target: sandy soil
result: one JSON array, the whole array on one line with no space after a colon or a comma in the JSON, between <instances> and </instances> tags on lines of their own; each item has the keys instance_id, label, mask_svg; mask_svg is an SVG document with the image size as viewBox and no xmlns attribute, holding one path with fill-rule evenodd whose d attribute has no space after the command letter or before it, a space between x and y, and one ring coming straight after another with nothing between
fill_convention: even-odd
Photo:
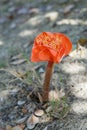
<instances>
[{"instance_id":1,"label":"sandy soil","mask_svg":"<svg viewBox=\"0 0 87 130\"><path fill-rule=\"evenodd\" d=\"M29 118L31 113L29 110L32 109L33 112L35 106L34 107L34 102L29 100L28 96L33 89L36 88L41 87L40 81L42 84L44 75L46 63L31 63L30 58L31 50L32 44L33 46L33 41L36 35L43 31L61 32L69 36L73 44L73 50L76 49L76 45L78 40L83 38L87 38L87 0L56 0L52 1L46 0L42 1L40 0L34 1L29 0L21 1L3 0L5 1L0 1L0 13L1 11L0 18L0 127L4 130L8 124L12 126L12 127L18 125L16 121L24 117ZM57 88L61 92L67 95L67 101L70 108L68 113L65 117L61 119L57 119L43 123L37 124L34 130L86 130L87 128L87 69L87 49L84 45L81 49L76 50L73 52L60 63L55 65L51 84L52 88ZM23 113L23 107L28 106L28 110L29 109L27 113ZM26 123L27 119L23 122L25 129L23 130L28 130ZM18 104L21 100L21 105Z\"/></svg>"}]
</instances>

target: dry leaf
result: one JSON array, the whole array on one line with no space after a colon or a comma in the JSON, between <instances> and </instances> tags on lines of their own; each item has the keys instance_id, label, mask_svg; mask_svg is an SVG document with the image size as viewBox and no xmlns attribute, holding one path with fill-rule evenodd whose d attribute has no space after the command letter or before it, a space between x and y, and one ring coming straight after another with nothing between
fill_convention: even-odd
<instances>
[{"instance_id":1,"label":"dry leaf","mask_svg":"<svg viewBox=\"0 0 87 130\"><path fill-rule=\"evenodd\" d=\"M87 48L87 38L80 38L77 43L78 44L80 44L82 46L86 46ZM78 46L78 45L77 44L77 46Z\"/></svg>"},{"instance_id":2,"label":"dry leaf","mask_svg":"<svg viewBox=\"0 0 87 130\"><path fill-rule=\"evenodd\" d=\"M25 115L28 111L26 107L23 107L22 110L22 111Z\"/></svg>"},{"instance_id":3,"label":"dry leaf","mask_svg":"<svg viewBox=\"0 0 87 130\"><path fill-rule=\"evenodd\" d=\"M25 124L20 124L20 126L19 124L20 128L22 128L24 130L25 126Z\"/></svg>"},{"instance_id":4,"label":"dry leaf","mask_svg":"<svg viewBox=\"0 0 87 130\"><path fill-rule=\"evenodd\" d=\"M29 129L33 129L38 122L39 124L39 118L32 114L27 121L27 128Z\"/></svg>"}]
</instances>

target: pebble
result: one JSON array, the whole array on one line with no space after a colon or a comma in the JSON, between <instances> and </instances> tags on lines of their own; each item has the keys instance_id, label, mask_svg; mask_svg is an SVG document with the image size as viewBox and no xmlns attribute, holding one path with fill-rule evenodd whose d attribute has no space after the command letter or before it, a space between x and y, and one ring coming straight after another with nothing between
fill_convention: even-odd
<instances>
[{"instance_id":1,"label":"pebble","mask_svg":"<svg viewBox=\"0 0 87 130\"><path fill-rule=\"evenodd\" d=\"M25 122L25 121L27 118L27 116L26 116L22 118L17 120L16 121L17 124L21 124L21 123Z\"/></svg>"},{"instance_id":2,"label":"pebble","mask_svg":"<svg viewBox=\"0 0 87 130\"><path fill-rule=\"evenodd\" d=\"M31 103L27 105L27 109L29 113L35 112L33 111L37 108L36 107L35 103Z\"/></svg>"},{"instance_id":3,"label":"pebble","mask_svg":"<svg viewBox=\"0 0 87 130\"><path fill-rule=\"evenodd\" d=\"M29 11L25 8L20 8L22 9L19 9L17 13L19 14L17 15L23 14L27 14L28 12Z\"/></svg>"},{"instance_id":4,"label":"pebble","mask_svg":"<svg viewBox=\"0 0 87 130\"><path fill-rule=\"evenodd\" d=\"M47 126L42 130L47 130L48 128L48 126Z\"/></svg>"},{"instance_id":5,"label":"pebble","mask_svg":"<svg viewBox=\"0 0 87 130\"><path fill-rule=\"evenodd\" d=\"M46 13L45 17L50 19L51 21L55 21L58 17L58 12L57 11L54 11Z\"/></svg>"},{"instance_id":6,"label":"pebble","mask_svg":"<svg viewBox=\"0 0 87 130\"><path fill-rule=\"evenodd\" d=\"M46 110L47 113L51 111L52 111L52 106L49 106Z\"/></svg>"},{"instance_id":7,"label":"pebble","mask_svg":"<svg viewBox=\"0 0 87 130\"><path fill-rule=\"evenodd\" d=\"M66 14L70 12L75 6L72 4L68 5L67 5L64 10L64 14Z\"/></svg>"},{"instance_id":8,"label":"pebble","mask_svg":"<svg viewBox=\"0 0 87 130\"><path fill-rule=\"evenodd\" d=\"M58 3L60 4L64 4L68 2L68 0L59 0Z\"/></svg>"},{"instance_id":9,"label":"pebble","mask_svg":"<svg viewBox=\"0 0 87 130\"><path fill-rule=\"evenodd\" d=\"M16 27L16 23L12 23L10 26L10 29L15 29Z\"/></svg>"},{"instance_id":10,"label":"pebble","mask_svg":"<svg viewBox=\"0 0 87 130\"><path fill-rule=\"evenodd\" d=\"M28 128L23 129L26 130L28 130Z\"/></svg>"},{"instance_id":11,"label":"pebble","mask_svg":"<svg viewBox=\"0 0 87 130\"><path fill-rule=\"evenodd\" d=\"M42 68L40 68L39 71L39 73L44 73L44 69Z\"/></svg>"},{"instance_id":12,"label":"pebble","mask_svg":"<svg viewBox=\"0 0 87 130\"><path fill-rule=\"evenodd\" d=\"M40 109L39 109L35 111L34 114L39 117L43 115L44 113L44 111Z\"/></svg>"},{"instance_id":13,"label":"pebble","mask_svg":"<svg viewBox=\"0 0 87 130\"><path fill-rule=\"evenodd\" d=\"M15 116L10 114L9 116L8 114L9 119L12 120L16 117Z\"/></svg>"},{"instance_id":14,"label":"pebble","mask_svg":"<svg viewBox=\"0 0 87 130\"><path fill-rule=\"evenodd\" d=\"M14 89L9 92L13 95L17 94L17 93L19 90L15 88L16 89Z\"/></svg>"},{"instance_id":15,"label":"pebble","mask_svg":"<svg viewBox=\"0 0 87 130\"><path fill-rule=\"evenodd\" d=\"M19 100L17 103L19 106L24 105L26 101Z\"/></svg>"},{"instance_id":16,"label":"pebble","mask_svg":"<svg viewBox=\"0 0 87 130\"><path fill-rule=\"evenodd\" d=\"M8 11L12 13L13 12L16 10L16 7L13 6L9 8Z\"/></svg>"},{"instance_id":17,"label":"pebble","mask_svg":"<svg viewBox=\"0 0 87 130\"><path fill-rule=\"evenodd\" d=\"M0 17L0 24L2 24L6 22L8 20L4 17Z\"/></svg>"}]
</instances>

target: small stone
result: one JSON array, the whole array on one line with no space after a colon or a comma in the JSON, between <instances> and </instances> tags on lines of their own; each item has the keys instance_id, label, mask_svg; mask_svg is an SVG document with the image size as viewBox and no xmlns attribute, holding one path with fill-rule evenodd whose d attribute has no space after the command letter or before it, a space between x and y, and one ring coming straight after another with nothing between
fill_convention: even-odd
<instances>
[{"instance_id":1,"label":"small stone","mask_svg":"<svg viewBox=\"0 0 87 130\"><path fill-rule=\"evenodd\" d=\"M30 103L27 105L27 109L29 113L35 112L33 111L37 108L36 107L35 103Z\"/></svg>"},{"instance_id":2,"label":"small stone","mask_svg":"<svg viewBox=\"0 0 87 130\"><path fill-rule=\"evenodd\" d=\"M42 68L40 68L39 71L39 73L44 73L44 69Z\"/></svg>"},{"instance_id":3,"label":"small stone","mask_svg":"<svg viewBox=\"0 0 87 130\"><path fill-rule=\"evenodd\" d=\"M16 117L13 115L9 114L8 117L11 121L12 120Z\"/></svg>"},{"instance_id":4,"label":"small stone","mask_svg":"<svg viewBox=\"0 0 87 130\"><path fill-rule=\"evenodd\" d=\"M8 20L4 17L0 17L0 24L2 24L6 22Z\"/></svg>"},{"instance_id":5,"label":"small stone","mask_svg":"<svg viewBox=\"0 0 87 130\"><path fill-rule=\"evenodd\" d=\"M23 129L26 130L28 130L28 128Z\"/></svg>"},{"instance_id":6,"label":"small stone","mask_svg":"<svg viewBox=\"0 0 87 130\"><path fill-rule=\"evenodd\" d=\"M13 6L9 8L8 10L9 12L13 12L17 9Z\"/></svg>"},{"instance_id":7,"label":"small stone","mask_svg":"<svg viewBox=\"0 0 87 130\"><path fill-rule=\"evenodd\" d=\"M9 92L13 95L15 95L19 90L15 88L16 89L14 89Z\"/></svg>"},{"instance_id":8,"label":"small stone","mask_svg":"<svg viewBox=\"0 0 87 130\"><path fill-rule=\"evenodd\" d=\"M19 9L17 13L20 15L21 14L27 14L28 12L29 11L25 8L20 8L22 9Z\"/></svg>"},{"instance_id":9,"label":"small stone","mask_svg":"<svg viewBox=\"0 0 87 130\"><path fill-rule=\"evenodd\" d=\"M39 109L35 111L34 114L39 117L43 115L44 113L44 111L40 109Z\"/></svg>"},{"instance_id":10,"label":"small stone","mask_svg":"<svg viewBox=\"0 0 87 130\"><path fill-rule=\"evenodd\" d=\"M21 101L20 99L17 103L19 106L24 105L26 101Z\"/></svg>"},{"instance_id":11,"label":"small stone","mask_svg":"<svg viewBox=\"0 0 87 130\"><path fill-rule=\"evenodd\" d=\"M46 9L48 11L52 9L52 5L48 5Z\"/></svg>"},{"instance_id":12,"label":"small stone","mask_svg":"<svg viewBox=\"0 0 87 130\"><path fill-rule=\"evenodd\" d=\"M17 120L16 121L17 124L21 124L21 123L25 122L25 121L27 118L27 116L26 116L22 118Z\"/></svg>"},{"instance_id":13,"label":"small stone","mask_svg":"<svg viewBox=\"0 0 87 130\"><path fill-rule=\"evenodd\" d=\"M16 23L12 23L10 26L10 29L15 29L16 27Z\"/></svg>"},{"instance_id":14,"label":"small stone","mask_svg":"<svg viewBox=\"0 0 87 130\"><path fill-rule=\"evenodd\" d=\"M74 0L74 2L79 2L79 0Z\"/></svg>"},{"instance_id":15,"label":"small stone","mask_svg":"<svg viewBox=\"0 0 87 130\"><path fill-rule=\"evenodd\" d=\"M45 17L50 19L51 21L55 21L58 17L58 13L59 12L56 11L52 12L46 13Z\"/></svg>"},{"instance_id":16,"label":"small stone","mask_svg":"<svg viewBox=\"0 0 87 130\"><path fill-rule=\"evenodd\" d=\"M42 130L48 130L48 126L47 126Z\"/></svg>"},{"instance_id":17,"label":"small stone","mask_svg":"<svg viewBox=\"0 0 87 130\"><path fill-rule=\"evenodd\" d=\"M46 110L47 113L51 111L52 111L52 106L49 106Z\"/></svg>"},{"instance_id":18,"label":"small stone","mask_svg":"<svg viewBox=\"0 0 87 130\"><path fill-rule=\"evenodd\" d=\"M66 6L64 10L64 14L66 14L70 12L74 7L74 6L75 5L71 4L67 6Z\"/></svg>"},{"instance_id":19,"label":"small stone","mask_svg":"<svg viewBox=\"0 0 87 130\"><path fill-rule=\"evenodd\" d=\"M58 3L60 4L64 4L68 2L68 0L59 0Z\"/></svg>"}]
</instances>

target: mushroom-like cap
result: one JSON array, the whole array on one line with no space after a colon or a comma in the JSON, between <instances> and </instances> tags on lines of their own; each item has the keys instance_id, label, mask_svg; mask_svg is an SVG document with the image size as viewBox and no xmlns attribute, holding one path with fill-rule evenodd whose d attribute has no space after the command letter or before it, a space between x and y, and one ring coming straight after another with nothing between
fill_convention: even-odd
<instances>
[{"instance_id":1,"label":"mushroom-like cap","mask_svg":"<svg viewBox=\"0 0 87 130\"><path fill-rule=\"evenodd\" d=\"M47 32L43 32L41 33L35 38L33 48L32 47L31 61L36 62L45 61L49 61L53 62L58 63L61 61L64 56L68 55L72 48L72 44L68 37L65 35L61 33L55 33Z\"/></svg>"}]
</instances>

